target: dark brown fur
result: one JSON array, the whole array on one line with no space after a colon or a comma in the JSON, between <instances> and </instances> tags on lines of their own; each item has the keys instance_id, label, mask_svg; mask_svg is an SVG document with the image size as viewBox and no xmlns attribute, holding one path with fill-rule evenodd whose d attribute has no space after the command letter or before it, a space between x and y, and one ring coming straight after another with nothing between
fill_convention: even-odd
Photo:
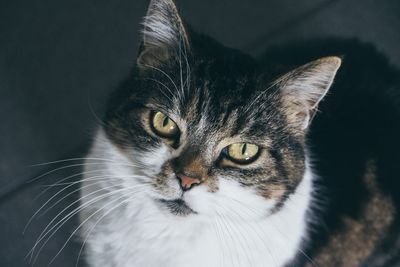
<instances>
[{"instance_id":1,"label":"dark brown fur","mask_svg":"<svg viewBox=\"0 0 400 267\"><path fill-rule=\"evenodd\" d=\"M385 195L382 191L377 182L377 177L376 166L373 161L369 161L365 173L363 180L368 191L368 197L362 208L361 215L357 218L352 218L348 216L342 216L340 220L341 227L330 235L329 239L325 246L321 248L313 260L313 263L309 263L308 266L333 266L342 267L361 266L365 261L374 252L375 248L379 246L393 222L395 213L395 207L393 201L390 196Z\"/></svg>"}]
</instances>

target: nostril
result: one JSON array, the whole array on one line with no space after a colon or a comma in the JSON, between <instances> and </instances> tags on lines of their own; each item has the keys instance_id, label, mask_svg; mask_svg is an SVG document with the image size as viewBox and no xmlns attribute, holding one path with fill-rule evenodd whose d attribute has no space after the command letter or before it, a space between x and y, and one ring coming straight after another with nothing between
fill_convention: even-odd
<instances>
[{"instance_id":1,"label":"nostril","mask_svg":"<svg viewBox=\"0 0 400 267\"><path fill-rule=\"evenodd\" d=\"M195 185L197 185L201 183L200 179L194 178L184 175L177 175L178 180L179 179L182 190L186 191L190 189Z\"/></svg>"}]
</instances>

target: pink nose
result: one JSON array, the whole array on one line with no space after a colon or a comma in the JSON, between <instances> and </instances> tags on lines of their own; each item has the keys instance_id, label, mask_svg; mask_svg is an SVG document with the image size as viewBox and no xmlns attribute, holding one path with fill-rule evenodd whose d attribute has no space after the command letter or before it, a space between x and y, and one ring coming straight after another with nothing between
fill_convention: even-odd
<instances>
[{"instance_id":1,"label":"pink nose","mask_svg":"<svg viewBox=\"0 0 400 267\"><path fill-rule=\"evenodd\" d=\"M181 186L184 191L190 190L189 189L193 186L201 183L201 181L200 180L196 178L192 178L184 175L178 175L178 178L180 181Z\"/></svg>"}]
</instances>

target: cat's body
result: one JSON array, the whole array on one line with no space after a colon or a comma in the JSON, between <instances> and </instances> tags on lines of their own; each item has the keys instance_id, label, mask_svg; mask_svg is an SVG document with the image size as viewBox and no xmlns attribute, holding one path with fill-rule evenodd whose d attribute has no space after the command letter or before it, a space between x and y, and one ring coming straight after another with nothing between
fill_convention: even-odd
<instances>
[{"instance_id":1,"label":"cat's body","mask_svg":"<svg viewBox=\"0 0 400 267\"><path fill-rule=\"evenodd\" d=\"M400 266L400 252L398 213L399 206L400 170L400 75L398 70L389 64L387 58L377 51L372 45L353 40L326 39L328 40L311 40L270 48L261 59L271 70L273 65L279 74L312 59L331 54L343 56L343 63L332 87L319 107L320 111L313 121L308 137L308 146L314 157L314 171L320 177L315 182L314 198L320 208L313 211L318 220L313 225L308 244L302 248L317 266ZM299 257L303 263L310 261L300 253Z\"/></svg>"},{"instance_id":2,"label":"cat's body","mask_svg":"<svg viewBox=\"0 0 400 267\"><path fill-rule=\"evenodd\" d=\"M372 266L395 266L398 238L389 229L396 228L397 186L399 140L399 75L372 47L354 42L324 41L271 49L258 61L222 46L208 38L186 31L171 0L153 0L145 22L144 38L137 65L131 75L110 100L104 127L99 130L85 167L86 175L82 183L82 236L89 266L175 266L284 266L290 264L317 266L359 266L368 259ZM334 57L315 59L335 55L344 57L344 63L332 88L319 106L320 112L316 112L316 107L329 89L341 60ZM381 250L383 244L392 249L390 255ZM163 116L161 127L157 123L157 116ZM240 144L241 154L234 150L236 144ZM243 154L245 159L235 159Z\"/></svg>"}]
</instances>

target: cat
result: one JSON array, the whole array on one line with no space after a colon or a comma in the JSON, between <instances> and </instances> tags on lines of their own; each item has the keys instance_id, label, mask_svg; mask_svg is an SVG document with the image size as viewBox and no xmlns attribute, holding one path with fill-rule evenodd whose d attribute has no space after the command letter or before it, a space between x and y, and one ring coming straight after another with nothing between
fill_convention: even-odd
<instances>
[{"instance_id":1,"label":"cat","mask_svg":"<svg viewBox=\"0 0 400 267\"><path fill-rule=\"evenodd\" d=\"M151 0L143 25L143 34L138 56L130 75L110 97L102 126L98 130L85 164L85 174L81 184L81 236L87 264L95 267L222 266L392 266L399 262L396 213L398 200L396 175L400 172L397 162L399 147L399 73L373 47L354 40L347 41L325 40L292 44L269 49L261 58L255 59L239 51L225 47L209 37L195 32L183 22L173 0Z\"/></svg>"}]
</instances>

